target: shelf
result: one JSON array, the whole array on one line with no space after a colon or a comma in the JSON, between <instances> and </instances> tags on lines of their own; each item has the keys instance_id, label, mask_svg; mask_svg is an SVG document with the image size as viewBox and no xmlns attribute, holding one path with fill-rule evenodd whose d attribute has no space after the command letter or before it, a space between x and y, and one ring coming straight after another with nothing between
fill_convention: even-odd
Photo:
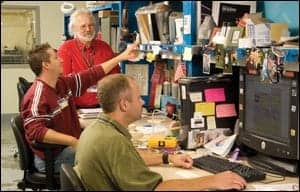
<instances>
[{"instance_id":1,"label":"shelf","mask_svg":"<svg viewBox=\"0 0 300 192\"><path fill-rule=\"evenodd\" d=\"M152 47L154 46L158 46L159 47L163 50L167 50L173 52L177 54L183 54L183 51L185 46L183 45L166 44L140 44L140 47L144 47L143 48L142 50L147 52L148 51L152 51Z\"/></svg>"},{"instance_id":2,"label":"shelf","mask_svg":"<svg viewBox=\"0 0 300 192\"><path fill-rule=\"evenodd\" d=\"M121 3L107 3L107 4L95 6L93 7L89 7L88 9L93 12L103 10L109 9L114 10L119 10L119 4Z\"/></svg>"}]
</instances>

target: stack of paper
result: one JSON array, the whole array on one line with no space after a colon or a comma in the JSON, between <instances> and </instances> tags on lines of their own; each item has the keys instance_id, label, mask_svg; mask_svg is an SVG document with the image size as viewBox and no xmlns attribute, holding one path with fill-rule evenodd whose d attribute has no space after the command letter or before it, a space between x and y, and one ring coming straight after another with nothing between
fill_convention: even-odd
<instances>
[{"instance_id":1,"label":"stack of paper","mask_svg":"<svg viewBox=\"0 0 300 192\"><path fill-rule=\"evenodd\" d=\"M237 135L235 134L234 134L230 136L221 135L218 137L212 140L203 146L208 149L212 152L217 154L223 157L225 157L230 151L233 145Z\"/></svg>"},{"instance_id":2,"label":"stack of paper","mask_svg":"<svg viewBox=\"0 0 300 192\"><path fill-rule=\"evenodd\" d=\"M100 112L102 112L102 108L82 108L78 110L79 116L80 118L87 119L92 119L97 117Z\"/></svg>"}]
</instances>

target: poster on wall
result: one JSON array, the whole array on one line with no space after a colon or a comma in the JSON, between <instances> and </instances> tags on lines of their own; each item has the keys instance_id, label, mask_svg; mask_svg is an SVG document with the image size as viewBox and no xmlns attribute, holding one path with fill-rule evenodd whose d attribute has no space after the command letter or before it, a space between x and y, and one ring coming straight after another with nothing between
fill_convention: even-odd
<instances>
[{"instance_id":1,"label":"poster on wall","mask_svg":"<svg viewBox=\"0 0 300 192\"><path fill-rule=\"evenodd\" d=\"M255 13L256 11L256 2L254 1L214 1L212 7L212 15L216 23L219 27L224 26L236 26L239 19L240 18L246 13Z\"/></svg>"}]
</instances>

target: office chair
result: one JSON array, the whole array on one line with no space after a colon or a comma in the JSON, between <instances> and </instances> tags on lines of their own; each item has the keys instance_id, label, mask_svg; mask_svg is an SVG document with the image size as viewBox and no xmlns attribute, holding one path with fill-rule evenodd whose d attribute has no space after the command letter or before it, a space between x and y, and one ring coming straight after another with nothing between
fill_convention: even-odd
<instances>
[{"instance_id":1,"label":"office chair","mask_svg":"<svg viewBox=\"0 0 300 192\"><path fill-rule=\"evenodd\" d=\"M27 81L25 78L21 77L19 77L19 80L17 84L17 88L19 99L19 110L21 113L21 105L22 99L27 91L30 87L32 84L32 82Z\"/></svg>"},{"instance_id":2,"label":"office chair","mask_svg":"<svg viewBox=\"0 0 300 192\"><path fill-rule=\"evenodd\" d=\"M45 156L46 172L44 173L38 172L34 165L34 155L25 138L25 131L24 129L21 114L11 118L11 125L16 140L19 153L19 163L21 170L24 170L24 175L22 180L17 185L18 188L24 190L27 188L31 188L32 190L45 189L60 189L59 174L54 174L54 158L53 149L60 146L61 148L61 145L41 143L37 142L33 142L33 147L37 148L37 149L45 151Z\"/></svg>"},{"instance_id":3,"label":"office chair","mask_svg":"<svg viewBox=\"0 0 300 192\"><path fill-rule=\"evenodd\" d=\"M61 191L85 191L85 189L80 179L76 173L71 165L67 164L62 164L61 167L60 171L60 175Z\"/></svg>"},{"instance_id":4,"label":"office chair","mask_svg":"<svg viewBox=\"0 0 300 192\"><path fill-rule=\"evenodd\" d=\"M18 78L19 80L17 84L17 89L19 100L19 112L21 112L21 103L23 98L25 94L32 84L32 82L27 81L24 77L20 77ZM18 151L16 151L13 156L15 157L13 158L17 158L18 154Z\"/></svg>"}]
</instances>

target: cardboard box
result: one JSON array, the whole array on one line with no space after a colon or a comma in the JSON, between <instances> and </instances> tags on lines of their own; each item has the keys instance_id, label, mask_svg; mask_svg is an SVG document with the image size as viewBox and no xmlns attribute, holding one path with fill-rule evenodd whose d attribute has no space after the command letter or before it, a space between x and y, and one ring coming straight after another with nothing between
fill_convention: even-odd
<instances>
[{"instance_id":1,"label":"cardboard box","mask_svg":"<svg viewBox=\"0 0 300 192\"><path fill-rule=\"evenodd\" d=\"M270 27L271 39L273 41L279 42L281 37L284 36L289 36L287 35L288 31L288 24L286 23L270 23Z\"/></svg>"},{"instance_id":2,"label":"cardboard box","mask_svg":"<svg viewBox=\"0 0 300 192\"><path fill-rule=\"evenodd\" d=\"M98 12L98 17L100 18L105 17L118 16L118 11L108 10L102 10Z\"/></svg>"}]
</instances>

